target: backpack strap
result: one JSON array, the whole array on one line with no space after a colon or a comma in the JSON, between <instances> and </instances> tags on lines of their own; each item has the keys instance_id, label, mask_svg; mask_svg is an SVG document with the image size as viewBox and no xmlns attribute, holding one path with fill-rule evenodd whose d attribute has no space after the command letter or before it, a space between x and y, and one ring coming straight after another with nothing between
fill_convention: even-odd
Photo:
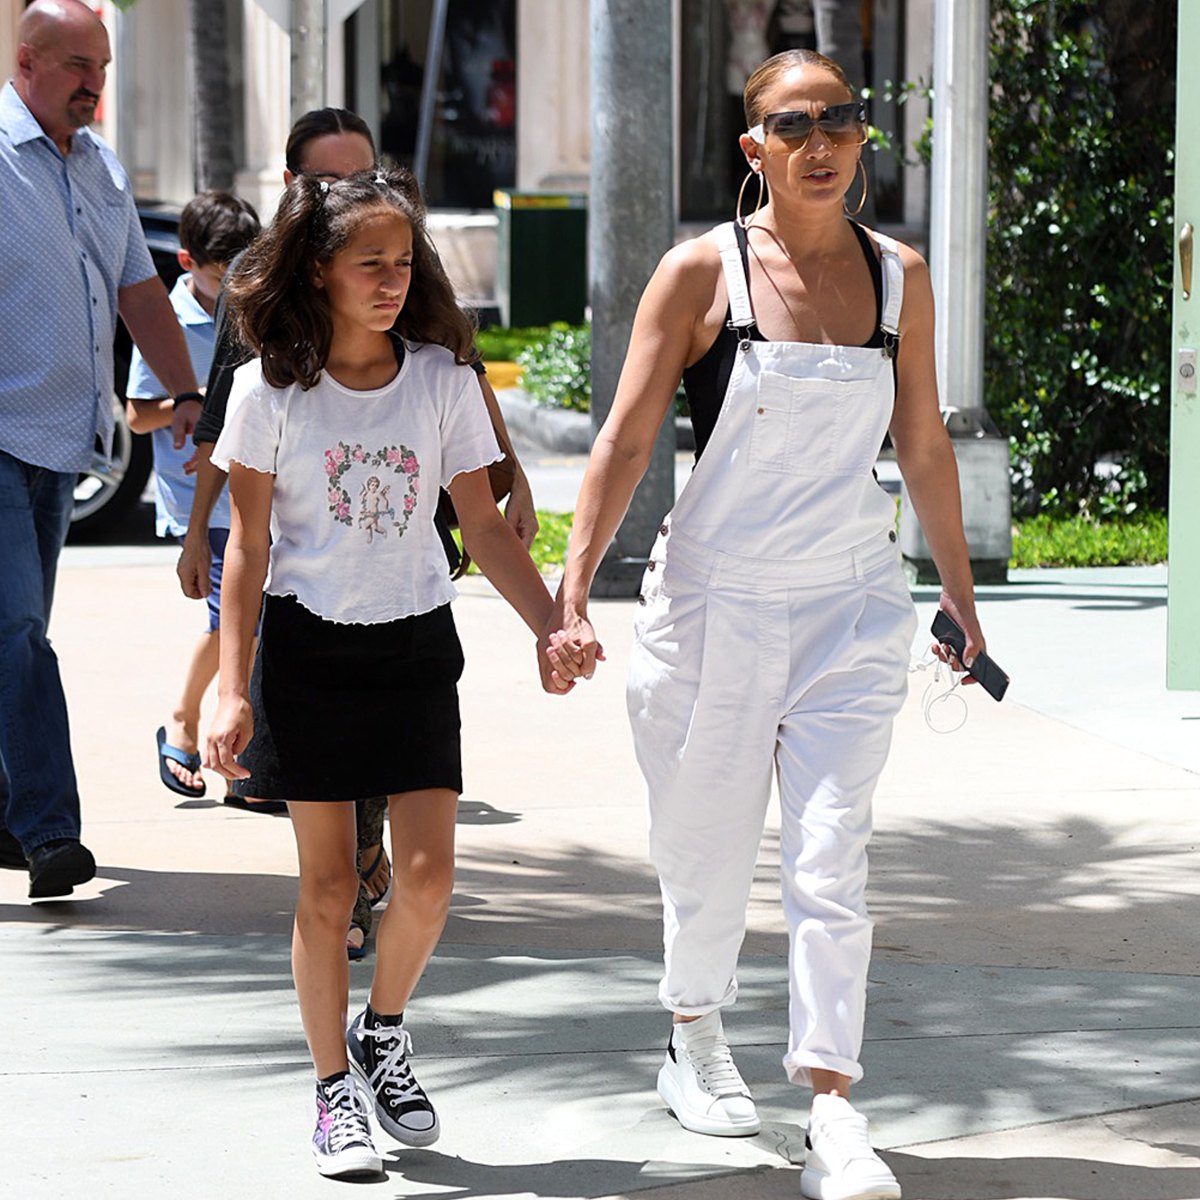
<instances>
[{"instance_id":1,"label":"backpack strap","mask_svg":"<svg viewBox=\"0 0 1200 1200\"><path fill-rule=\"evenodd\" d=\"M730 315L728 324L737 334L740 340L748 340L756 324L751 306L748 278L748 245L745 230L734 221L717 226L714 232L720 257L729 300Z\"/></svg>"}]
</instances>

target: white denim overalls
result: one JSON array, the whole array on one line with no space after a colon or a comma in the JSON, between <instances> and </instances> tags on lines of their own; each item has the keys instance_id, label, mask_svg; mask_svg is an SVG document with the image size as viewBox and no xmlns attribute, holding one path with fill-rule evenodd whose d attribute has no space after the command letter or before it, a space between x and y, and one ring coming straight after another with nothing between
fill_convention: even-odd
<instances>
[{"instance_id":1,"label":"white denim overalls","mask_svg":"<svg viewBox=\"0 0 1200 1200\"><path fill-rule=\"evenodd\" d=\"M659 998L671 1011L696 1016L733 1002L746 906L775 767L782 806L781 872L784 909L790 933L790 1043L784 1064L792 1081L807 1084L815 1067L858 1078L871 932L864 899L872 793L888 752L892 723L905 695L915 615L895 544L893 503L871 473L894 408L893 366L905 275L893 241L875 235L882 250L884 349L749 340L754 321L744 267L731 224L716 230L739 348L713 434L655 544L643 583L627 696L637 756L649 789L651 857L659 873L664 903L665 970Z\"/></svg>"}]
</instances>

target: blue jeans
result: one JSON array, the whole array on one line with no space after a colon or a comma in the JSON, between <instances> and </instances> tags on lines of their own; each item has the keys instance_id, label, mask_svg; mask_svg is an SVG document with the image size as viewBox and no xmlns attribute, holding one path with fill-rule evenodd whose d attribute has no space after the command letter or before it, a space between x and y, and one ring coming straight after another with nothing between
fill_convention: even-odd
<instances>
[{"instance_id":1,"label":"blue jeans","mask_svg":"<svg viewBox=\"0 0 1200 1200\"><path fill-rule=\"evenodd\" d=\"M47 637L58 559L69 527L76 475L35 467L0 450L0 811L1 823L18 839L27 855L47 842L80 837L80 805L70 747L67 711L56 657Z\"/></svg>"}]
</instances>

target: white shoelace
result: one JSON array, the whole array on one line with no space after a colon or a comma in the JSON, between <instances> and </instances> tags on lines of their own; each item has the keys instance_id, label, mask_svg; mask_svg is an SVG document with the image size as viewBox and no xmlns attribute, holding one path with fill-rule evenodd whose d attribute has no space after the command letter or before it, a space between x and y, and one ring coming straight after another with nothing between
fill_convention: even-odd
<instances>
[{"instance_id":1,"label":"white shoelace","mask_svg":"<svg viewBox=\"0 0 1200 1200\"><path fill-rule=\"evenodd\" d=\"M729 1046L723 1034L714 1033L694 1037L680 1047L696 1071L702 1087L715 1097L734 1095L749 1095L748 1090L733 1060Z\"/></svg>"},{"instance_id":2,"label":"white shoelace","mask_svg":"<svg viewBox=\"0 0 1200 1200\"><path fill-rule=\"evenodd\" d=\"M363 1025L355 1031L360 1038L373 1038L376 1043L376 1067L369 1077L372 1088L383 1091L388 1098L396 1102L424 1097L407 1061L407 1056L412 1050L412 1037L403 1026L382 1026L371 1029Z\"/></svg>"},{"instance_id":3,"label":"white shoelace","mask_svg":"<svg viewBox=\"0 0 1200 1200\"><path fill-rule=\"evenodd\" d=\"M352 1081L347 1077L327 1086L325 1097L332 1118L328 1138L329 1150L335 1154L352 1146L371 1145L367 1117Z\"/></svg>"}]
</instances>

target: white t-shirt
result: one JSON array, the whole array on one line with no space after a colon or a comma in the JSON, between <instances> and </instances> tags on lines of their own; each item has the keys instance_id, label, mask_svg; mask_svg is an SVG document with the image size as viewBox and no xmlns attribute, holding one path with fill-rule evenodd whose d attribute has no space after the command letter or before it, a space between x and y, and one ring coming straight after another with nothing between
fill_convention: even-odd
<instances>
[{"instance_id":1,"label":"white t-shirt","mask_svg":"<svg viewBox=\"0 0 1200 1200\"><path fill-rule=\"evenodd\" d=\"M477 469L502 458L474 371L456 364L450 351L438 345L409 343L397 376L383 388L359 392L342 386L325 371L314 388L305 391L295 384L279 390L264 382L258 359L236 370L224 426L211 460L224 471L232 461L275 476L272 505L270 564L264 591L275 596L291 595L316 615L341 623L381 623L433 610L456 597L445 554L434 524L439 489L460 473Z\"/></svg>"}]
</instances>

